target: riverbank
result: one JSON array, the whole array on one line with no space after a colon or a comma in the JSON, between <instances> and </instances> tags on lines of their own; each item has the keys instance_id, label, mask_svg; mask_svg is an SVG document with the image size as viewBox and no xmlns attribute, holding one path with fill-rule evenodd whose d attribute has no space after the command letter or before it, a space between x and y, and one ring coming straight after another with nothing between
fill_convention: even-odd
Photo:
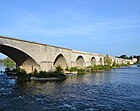
<instances>
[{"instance_id":1,"label":"riverbank","mask_svg":"<svg viewBox=\"0 0 140 111\"><path fill-rule=\"evenodd\" d=\"M127 66L130 64L123 64L117 65L119 64L113 64L112 66L108 65L95 65L87 67L82 68L74 67L67 69L64 71L60 66L56 67L56 70L51 72L41 71L39 72L36 70L33 71L35 72L27 74L27 72L25 70L21 69L20 68L11 70L8 68L5 69L5 73L9 76L14 76L19 81L33 81L31 80L40 81L62 81L66 80L67 77L70 73L70 75L81 74L91 73L100 72L107 71L111 70L115 68L119 68L123 66Z\"/></svg>"},{"instance_id":2,"label":"riverbank","mask_svg":"<svg viewBox=\"0 0 140 111\"><path fill-rule=\"evenodd\" d=\"M100 72L107 71L118 68L125 66L129 66L131 64L114 64L112 65L95 65L87 67L82 68L74 67L67 69L66 69L65 73L67 74L71 73L76 74L82 74L89 73Z\"/></svg>"},{"instance_id":3,"label":"riverbank","mask_svg":"<svg viewBox=\"0 0 140 111\"><path fill-rule=\"evenodd\" d=\"M11 70L8 68L5 69L5 74L7 74L7 75L12 77L12 76L16 77L18 81L23 81L24 83L24 81L39 80L40 82L40 80L44 81L42 80L47 81L62 81L66 79L66 75L63 73L63 69L60 67L56 67L56 70L51 72L42 71L38 72L36 69L33 73L29 73L29 74L24 70L19 68L17 69L13 69Z\"/></svg>"}]
</instances>

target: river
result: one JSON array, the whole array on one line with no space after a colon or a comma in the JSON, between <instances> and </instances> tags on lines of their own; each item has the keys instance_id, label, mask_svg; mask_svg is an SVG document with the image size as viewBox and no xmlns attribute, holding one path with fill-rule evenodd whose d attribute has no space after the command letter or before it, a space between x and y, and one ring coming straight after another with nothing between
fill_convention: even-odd
<instances>
[{"instance_id":1,"label":"river","mask_svg":"<svg viewBox=\"0 0 140 111\"><path fill-rule=\"evenodd\" d=\"M34 81L26 83L20 83L16 82L16 80L8 78L5 74L0 74L0 109L4 109L1 111L140 111L140 67L132 66L130 67L125 67L118 69L114 69L111 71L97 73L80 75L70 76L63 82L36 82ZM5 67L0 66L1 71Z\"/></svg>"}]
</instances>

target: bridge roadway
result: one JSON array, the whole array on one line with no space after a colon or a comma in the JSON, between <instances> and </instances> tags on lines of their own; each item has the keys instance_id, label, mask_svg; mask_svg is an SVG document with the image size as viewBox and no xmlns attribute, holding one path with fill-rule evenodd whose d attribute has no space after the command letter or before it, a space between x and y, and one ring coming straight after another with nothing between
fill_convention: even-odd
<instances>
[{"instance_id":1,"label":"bridge roadway","mask_svg":"<svg viewBox=\"0 0 140 111\"><path fill-rule=\"evenodd\" d=\"M20 66L20 68L25 69L29 74L29 72L33 72L36 68L39 71L48 71L53 70L56 68L54 67L60 66L64 69L72 67L86 67L92 65L104 65L104 57L107 55L103 55L94 53L85 52L71 49L60 47L50 45L34 42L28 41L12 38L7 37L3 36L0 36L0 52L6 55L15 61L18 66ZM133 61L131 60L126 60L114 57L110 57L112 60L113 63L114 61L118 64L131 62L129 63L133 64Z\"/></svg>"}]
</instances>

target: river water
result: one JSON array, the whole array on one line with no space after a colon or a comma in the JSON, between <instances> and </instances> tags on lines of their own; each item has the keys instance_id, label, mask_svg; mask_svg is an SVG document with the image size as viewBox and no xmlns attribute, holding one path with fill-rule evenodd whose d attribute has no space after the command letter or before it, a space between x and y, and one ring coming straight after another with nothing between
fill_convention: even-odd
<instances>
[{"instance_id":1,"label":"river water","mask_svg":"<svg viewBox=\"0 0 140 111\"><path fill-rule=\"evenodd\" d=\"M140 111L140 67L132 66L130 67L125 67L118 69L114 69L111 71L89 74L70 76L63 82L36 82L34 81L26 83L18 83L16 80L8 78L5 74L0 74L0 109L3 109L3 111ZM5 67L0 66L1 71Z\"/></svg>"}]
</instances>

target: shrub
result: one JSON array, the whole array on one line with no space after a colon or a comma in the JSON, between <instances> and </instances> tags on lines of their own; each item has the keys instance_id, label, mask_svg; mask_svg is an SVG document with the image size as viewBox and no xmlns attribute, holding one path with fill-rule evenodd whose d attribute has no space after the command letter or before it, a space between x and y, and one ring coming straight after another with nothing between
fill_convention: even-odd
<instances>
[{"instance_id":1,"label":"shrub","mask_svg":"<svg viewBox=\"0 0 140 111\"><path fill-rule=\"evenodd\" d=\"M112 60L107 54L104 58L104 64L110 66L111 66L112 62Z\"/></svg>"},{"instance_id":2,"label":"shrub","mask_svg":"<svg viewBox=\"0 0 140 111\"><path fill-rule=\"evenodd\" d=\"M62 70L61 66L57 66L55 72L58 73L63 73L63 68Z\"/></svg>"},{"instance_id":3,"label":"shrub","mask_svg":"<svg viewBox=\"0 0 140 111\"><path fill-rule=\"evenodd\" d=\"M10 71L11 71L9 67L8 67L6 68L5 69L5 73L9 72Z\"/></svg>"},{"instance_id":4,"label":"shrub","mask_svg":"<svg viewBox=\"0 0 140 111\"><path fill-rule=\"evenodd\" d=\"M25 70L21 69L19 70L17 70L17 79L20 81L26 81L30 79L28 75Z\"/></svg>"},{"instance_id":5,"label":"shrub","mask_svg":"<svg viewBox=\"0 0 140 111\"><path fill-rule=\"evenodd\" d=\"M39 78L50 78L55 77L59 79L60 80L65 80L66 79L66 75L64 75L64 74L60 72L60 70L57 72L58 71L52 72L40 71L40 72L32 76Z\"/></svg>"},{"instance_id":6,"label":"shrub","mask_svg":"<svg viewBox=\"0 0 140 111\"><path fill-rule=\"evenodd\" d=\"M91 72L101 71L104 70L102 71L107 71L112 69L112 66L104 65L95 65L91 67Z\"/></svg>"},{"instance_id":7,"label":"shrub","mask_svg":"<svg viewBox=\"0 0 140 111\"><path fill-rule=\"evenodd\" d=\"M70 72L74 72L78 70L78 68L76 67L71 67Z\"/></svg>"},{"instance_id":8,"label":"shrub","mask_svg":"<svg viewBox=\"0 0 140 111\"><path fill-rule=\"evenodd\" d=\"M86 72L86 70L84 69L77 69L77 73L80 74L85 74Z\"/></svg>"}]
</instances>

